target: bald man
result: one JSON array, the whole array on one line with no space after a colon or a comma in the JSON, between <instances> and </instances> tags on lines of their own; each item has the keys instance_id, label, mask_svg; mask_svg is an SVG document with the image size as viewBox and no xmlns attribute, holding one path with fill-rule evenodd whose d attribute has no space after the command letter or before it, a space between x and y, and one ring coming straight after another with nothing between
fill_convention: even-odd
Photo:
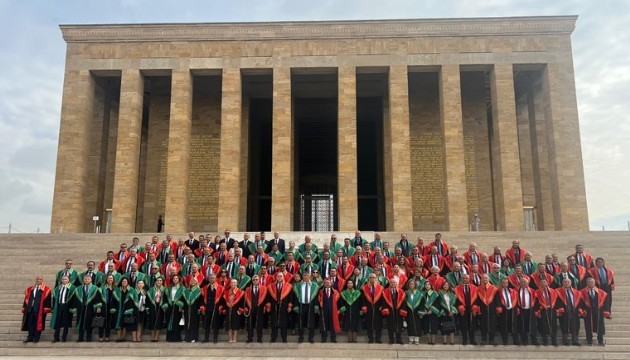
<instances>
[{"instance_id":1,"label":"bald man","mask_svg":"<svg viewBox=\"0 0 630 360\"><path fill-rule=\"evenodd\" d=\"M37 275L33 286L28 287L25 291L25 296L22 309L23 317L21 330L28 332L27 338L23 343L34 342L39 342L41 333L45 327L46 315L51 312L51 289L43 283L43 275Z\"/></svg>"}]
</instances>

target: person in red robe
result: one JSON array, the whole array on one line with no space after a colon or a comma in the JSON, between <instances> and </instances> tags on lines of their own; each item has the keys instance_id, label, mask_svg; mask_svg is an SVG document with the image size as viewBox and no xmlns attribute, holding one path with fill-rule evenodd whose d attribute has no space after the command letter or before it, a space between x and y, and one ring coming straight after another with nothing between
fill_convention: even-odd
<instances>
[{"instance_id":1,"label":"person in red robe","mask_svg":"<svg viewBox=\"0 0 630 360\"><path fill-rule=\"evenodd\" d=\"M267 287L260 284L260 278L257 274L252 277L252 285L246 288L245 293L245 307L249 309L246 315L247 343L251 343L253 340L254 330L256 333L256 339L258 343L262 343L262 333L265 314L270 308L270 303L267 307L268 302L266 301L267 293Z\"/></svg>"},{"instance_id":2,"label":"person in red robe","mask_svg":"<svg viewBox=\"0 0 630 360\"><path fill-rule=\"evenodd\" d=\"M559 301L556 302L556 309L559 319L561 328L563 343L565 346L569 345L569 336L571 336L571 344L575 346L580 346L578 339L580 323L578 318L583 315L583 311L581 303L582 299L580 292L576 289L572 288L572 284L571 279L568 278L563 280L562 287L556 289Z\"/></svg>"},{"instance_id":3,"label":"person in red robe","mask_svg":"<svg viewBox=\"0 0 630 360\"><path fill-rule=\"evenodd\" d=\"M589 270L590 276L595 279L596 285L599 289L606 291L607 297L604 305L604 309L607 313L606 317L610 319L611 317L612 293L615 289L614 276L614 272L609 268L605 266L604 258L598 257L595 261L595 266Z\"/></svg>"},{"instance_id":4,"label":"person in red robe","mask_svg":"<svg viewBox=\"0 0 630 360\"><path fill-rule=\"evenodd\" d=\"M548 346L549 337L551 337L551 344L555 346L557 345L557 315L555 311L557 298L557 292L549 287L549 283L553 281L544 278L540 280L536 294L537 301L536 301L534 313L538 323L538 330L541 334L543 345Z\"/></svg>"},{"instance_id":5,"label":"person in red robe","mask_svg":"<svg viewBox=\"0 0 630 360\"><path fill-rule=\"evenodd\" d=\"M583 308L585 312L584 316L584 320L587 344L591 346L593 342L593 332L597 333L597 338L599 346L604 346L604 340L603 336L605 332L604 320L605 316L604 306L606 301L607 296L606 292L596 287L594 278L589 278L586 282L586 287L580 291L583 302Z\"/></svg>"},{"instance_id":6,"label":"person in red robe","mask_svg":"<svg viewBox=\"0 0 630 360\"><path fill-rule=\"evenodd\" d=\"M505 258L506 257L511 260L512 264L516 265L519 264L524 261L526 250L520 247L520 241L518 240L513 240L512 243L512 247L506 250L505 254Z\"/></svg>"},{"instance_id":7,"label":"person in red robe","mask_svg":"<svg viewBox=\"0 0 630 360\"><path fill-rule=\"evenodd\" d=\"M339 322L339 315L338 304L340 297L339 292L333 288L331 280L327 278L324 281L323 287L318 294L318 302L319 308L317 312L319 313L319 327L322 344L327 342L328 333L330 333L330 339L332 343L337 343L336 334L342 331Z\"/></svg>"},{"instance_id":8,"label":"person in red robe","mask_svg":"<svg viewBox=\"0 0 630 360\"><path fill-rule=\"evenodd\" d=\"M462 344L466 345L470 342L471 345L477 345L474 333L478 315L480 314L480 307L476 304L478 298L476 286L470 283L470 278L468 274L462 275L461 284L455 287L454 290L457 300L456 304L459 315L459 326L462 336Z\"/></svg>"},{"instance_id":9,"label":"person in red robe","mask_svg":"<svg viewBox=\"0 0 630 360\"><path fill-rule=\"evenodd\" d=\"M41 332L45 329L46 315L51 312L52 308L51 303L51 288L44 284L42 275L37 275L35 281L35 285L28 287L25 291L25 296L22 309L23 317L21 330L29 332L24 343L33 342L37 343L40 340Z\"/></svg>"}]
</instances>

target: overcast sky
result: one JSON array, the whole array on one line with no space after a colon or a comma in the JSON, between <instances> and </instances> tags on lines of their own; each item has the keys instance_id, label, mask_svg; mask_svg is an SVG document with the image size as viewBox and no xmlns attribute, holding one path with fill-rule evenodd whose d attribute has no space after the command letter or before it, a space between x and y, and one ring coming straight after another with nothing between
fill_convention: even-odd
<instances>
[{"instance_id":1,"label":"overcast sky","mask_svg":"<svg viewBox=\"0 0 630 360\"><path fill-rule=\"evenodd\" d=\"M6 232L10 222L16 232L49 232L65 57L65 46L58 24L96 23L201 22L421 18L551 15L580 15L572 37L581 134L590 222L592 230L627 230L630 217L630 33L630 1L602 1L496 0L486 1L352 0L220 1L142 1L138 0L104 1L20 1L0 0L0 87L0 232Z\"/></svg>"}]
</instances>

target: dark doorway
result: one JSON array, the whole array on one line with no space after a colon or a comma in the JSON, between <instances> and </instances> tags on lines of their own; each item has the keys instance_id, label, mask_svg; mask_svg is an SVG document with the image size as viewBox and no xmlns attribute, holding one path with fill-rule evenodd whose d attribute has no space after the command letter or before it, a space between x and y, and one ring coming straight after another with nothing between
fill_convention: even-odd
<instances>
[{"instance_id":1,"label":"dark doorway","mask_svg":"<svg viewBox=\"0 0 630 360\"><path fill-rule=\"evenodd\" d=\"M327 230L338 230L338 211L337 194L338 186L337 155L337 111L338 102L337 95L337 72L333 74L318 74L292 75L294 125L295 129L295 183L296 195L295 228L302 231Z\"/></svg>"},{"instance_id":2,"label":"dark doorway","mask_svg":"<svg viewBox=\"0 0 630 360\"><path fill-rule=\"evenodd\" d=\"M248 113L244 115L248 117L248 139L247 143L248 153L247 188L247 230L266 231L271 230L271 218L272 206L271 202L272 188L272 121L273 114L272 87L272 75L262 75L252 75L244 76L245 97L244 104L248 104Z\"/></svg>"},{"instance_id":3,"label":"dark doorway","mask_svg":"<svg viewBox=\"0 0 630 360\"><path fill-rule=\"evenodd\" d=\"M387 101L387 83L388 79L386 69L382 71L375 69L358 69L357 80L357 166L358 228L362 230L371 231L385 230L385 204L383 178L383 121L384 101ZM369 71L364 73L358 71Z\"/></svg>"}]
</instances>

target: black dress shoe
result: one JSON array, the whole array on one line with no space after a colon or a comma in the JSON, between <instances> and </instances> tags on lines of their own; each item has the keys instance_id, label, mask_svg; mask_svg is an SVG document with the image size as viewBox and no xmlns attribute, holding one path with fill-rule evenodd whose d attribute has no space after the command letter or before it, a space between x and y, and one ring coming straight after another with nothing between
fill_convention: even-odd
<instances>
[{"instance_id":1,"label":"black dress shoe","mask_svg":"<svg viewBox=\"0 0 630 360\"><path fill-rule=\"evenodd\" d=\"M287 341L288 340L284 339L283 338L282 343L287 343Z\"/></svg>"},{"instance_id":2,"label":"black dress shoe","mask_svg":"<svg viewBox=\"0 0 630 360\"><path fill-rule=\"evenodd\" d=\"M572 346L580 346L582 345L578 342L574 342L573 341Z\"/></svg>"},{"instance_id":3,"label":"black dress shoe","mask_svg":"<svg viewBox=\"0 0 630 360\"><path fill-rule=\"evenodd\" d=\"M470 345L477 346L478 345L477 342L473 342L475 341L471 342L470 341Z\"/></svg>"},{"instance_id":4,"label":"black dress shoe","mask_svg":"<svg viewBox=\"0 0 630 360\"><path fill-rule=\"evenodd\" d=\"M202 343L208 343L209 341L209 339L206 339L202 340Z\"/></svg>"},{"instance_id":5,"label":"black dress shoe","mask_svg":"<svg viewBox=\"0 0 630 360\"><path fill-rule=\"evenodd\" d=\"M333 343L337 343L337 340L336 339L332 339L331 342Z\"/></svg>"},{"instance_id":6,"label":"black dress shoe","mask_svg":"<svg viewBox=\"0 0 630 360\"><path fill-rule=\"evenodd\" d=\"M246 342L246 343L250 343L253 341L251 339L247 339Z\"/></svg>"},{"instance_id":7,"label":"black dress shoe","mask_svg":"<svg viewBox=\"0 0 630 360\"><path fill-rule=\"evenodd\" d=\"M382 344L382 341L379 339L377 339L376 342L378 344Z\"/></svg>"},{"instance_id":8,"label":"black dress shoe","mask_svg":"<svg viewBox=\"0 0 630 360\"><path fill-rule=\"evenodd\" d=\"M276 341L276 339L272 339L271 338L270 343L275 343Z\"/></svg>"},{"instance_id":9,"label":"black dress shoe","mask_svg":"<svg viewBox=\"0 0 630 360\"><path fill-rule=\"evenodd\" d=\"M59 339L55 339L51 341L53 342L51 343L56 343L61 341Z\"/></svg>"},{"instance_id":10,"label":"black dress shoe","mask_svg":"<svg viewBox=\"0 0 630 360\"><path fill-rule=\"evenodd\" d=\"M373 340L369 340L368 343L369 344L371 344L375 342Z\"/></svg>"},{"instance_id":11,"label":"black dress shoe","mask_svg":"<svg viewBox=\"0 0 630 360\"><path fill-rule=\"evenodd\" d=\"M303 339L298 339L298 343L302 343L303 341Z\"/></svg>"},{"instance_id":12,"label":"black dress shoe","mask_svg":"<svg viewBox=\"0 0 630 360\"><path fill-rule=\"evenodd\" d=\"M83 339L79 339L75 342L81 343L79 342L84 342L84 340Z\"/></svg>"},{"instance_id":13,"label":"black dress shoe","mask_svg":"<svg viewBox=\"0 0 630 360\"><path fill-rule=\"evenodd\" d=\"M262 343L263 342L262 339L257 339L257 343Z\"/></svg>"}]
</instances>

